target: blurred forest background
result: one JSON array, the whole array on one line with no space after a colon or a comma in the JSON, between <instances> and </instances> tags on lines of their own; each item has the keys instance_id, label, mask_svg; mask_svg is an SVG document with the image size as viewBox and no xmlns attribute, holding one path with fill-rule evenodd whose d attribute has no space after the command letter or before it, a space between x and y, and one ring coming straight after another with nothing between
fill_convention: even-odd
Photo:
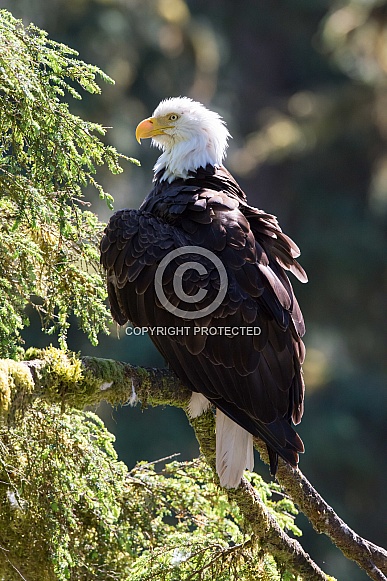
<instances>
[{"instance_id":1,"label":"blurred forest background","mask_svg":"<svg viewBox=\"0 0 387 581\"><path fill-rule=\"evenodd\" d=\"M71 103L71 112L111 128L105 138L120 151L141 160L142 169L129 164L120 176L99 173L99 180L115 200L115 208L137 207L150 189L151 169L158 153L146 141L140 149L133 132L139 120L149 116L163 97L189 95L222 113L233 136L226 165L246 191L251 204L278 216L281 226L302 248L301 263L309 274L309 285L293 283L307 323L306 412L299 430L307 448L300 468L343 519L361 535L381 545L386 543L387 506L385 498L387 487L386 445L387 313L387 2L379 0L222 0L0 0L0 5L28 25L29 21L48 31L50 37L79 50L81 60L95 64L116 80L115 86L104 85L101 97L85 94L83 101ZM153 460L177 452L182 460L197 455L197 445L182 410L125 408L114 410L105 406L98 411L117 438L116 450L129 467L141 459ZM161 367L165 365L147 337L129 337L112 327L111 337L103 337L95 349L79 331L75 320L69 335L69 348L85 355L108 357L145 366ZM303 545L326 571L341 580L364 581L367 577L332 548L330 542L312 532L304 518L297 519L304 532ZM26 345L45 346L53 339L42 334L38 319L24 334ZM91 194L92 209L105 221L110 217L105 204ZM268 478L266 467L257 462L256 469Z\"/></svg>"}]
</instances>

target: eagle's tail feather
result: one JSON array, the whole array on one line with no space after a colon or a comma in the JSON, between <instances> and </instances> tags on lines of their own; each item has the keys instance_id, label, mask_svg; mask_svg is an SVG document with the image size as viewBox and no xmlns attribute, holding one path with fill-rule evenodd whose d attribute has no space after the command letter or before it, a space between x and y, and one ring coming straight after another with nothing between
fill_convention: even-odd
<instances>
[{"instance_id":1,"label":"eagle's tail feather","mask_svg":"<svg viewBox=\"0 0 387 581\"><path fill-rule=\"evenodd\" d=\"M252 470L254 465L253 446L253 436L223 413L218 408L216 411L216 467L220 480L221 486L228 488L235 488L239 486L243 473L245 469Z\"/></svg>"}]
</instances>

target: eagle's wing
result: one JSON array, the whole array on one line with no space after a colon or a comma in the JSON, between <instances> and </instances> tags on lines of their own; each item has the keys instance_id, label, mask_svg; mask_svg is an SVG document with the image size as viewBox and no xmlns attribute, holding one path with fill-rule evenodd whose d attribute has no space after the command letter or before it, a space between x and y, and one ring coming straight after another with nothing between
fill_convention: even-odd
<instances>
[{"instance_id":1,"label":"eagle's wing","mask_svg":"<svg viewBox=\"0 0 387 581\"><path fill-rule=\"evenodd\" d=\"M272 472L276 471L277 453L296 467L299 452L303 451L302 441L290 425L291 420L297 424L302 417L304 387L301 368L305 350L300 337L304 331L302 316L284 269L289 269L302 280L306 275L296 261L298 250L292 241L282 233L275 218L251 207L224 192L202 187L160 193L140 210L121 210L111 218L101 244L102 265L107 269L109 298L114 319L121 325L128 321L140 327L160 327L171 330L168 334L153 334L151 338L177 375L193 390L201 393L226 415L252 434L263 439L268 445ZM218 299L220 287L220 276L216 265L200 253L177 256L164 268L162 286L169 308L162 306L155 290L155 277L160 275L159 264L175 249L193 246L209 250L220 259L227 273L227 291L220 305L212 313L194 318L176 316L174 308L191 313L201 311ZM182 287L187 295L196 295L202 288L206 296L198 302L185 302L176 291L174 275L177 268L188 261L199 263L204 267L201 273L192 268L184 272ZM226 328L238 330L234 334L225 332Z\"/></svg>"}]
</instances>

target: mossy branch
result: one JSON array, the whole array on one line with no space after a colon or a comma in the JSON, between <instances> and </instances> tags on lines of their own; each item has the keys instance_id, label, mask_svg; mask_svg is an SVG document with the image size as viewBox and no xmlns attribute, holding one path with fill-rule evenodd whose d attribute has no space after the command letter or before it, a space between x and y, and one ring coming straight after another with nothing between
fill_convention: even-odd
<instances>
[{"instance_id":1,"label":"mossy branch","mask_svg":"<svg viewBox=\"0 0 387 581\"><path fill-rule=\"evenodd\" d=\"M104 400L114 405L126 402L135 403L139 398L143 405L170 405L186 409L191 392L169 370L147 369L106 359L86 357L80 359L75 356L53 348L44 350L30 350L28 354L31 360L22 362L7 360L0 361L0 414L5 419L11 420L21 414L32 399L39 398L50 403L56 403L81 409L88 405L95 405ZM387 551L360 537L341 520L300 472L281 462L277 475L278 481L307 517L318 532L326 534L348 558L356 562L374 581L387 581ZM257 495L254 488L244 479L239 489L229 491L229 498L237 503L245 517L246 525L261 546L267 547L278 560L310 581L329 579L315 564L296 541L289 538L280 528ZM210 412L192 422L202 451L210 466L214 467L215 444L214 419ZM256 440L256 446L265 461L266 452L263 444Z\"/></svg>"},{"instance_id":2,"label":"mossy branch","mask_svg":"<svg viewBox=\"0 0 387 581\"><path fill-rule=\"evenodd\" d=\"M272 554L280 563L285 565L295 573L301 575L303 579L310 581L325 581L329 579L304 551L299 542L289 537L280 527L275 519L270 513L255 489L244 477L239 488L228 490L229 500L236 503L244 516L246 528L253 533L253 538L257 544ZM213 471L216 475L215 462L215 421L213 413L209 412L191 421L202 452Z\"/></svg>"}]
</instances>

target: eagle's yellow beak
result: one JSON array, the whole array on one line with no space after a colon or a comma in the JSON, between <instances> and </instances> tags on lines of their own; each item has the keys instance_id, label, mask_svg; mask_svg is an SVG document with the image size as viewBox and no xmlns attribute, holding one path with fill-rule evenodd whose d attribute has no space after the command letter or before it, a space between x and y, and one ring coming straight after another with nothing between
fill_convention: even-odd
<instances>
[{"instance_id":1,"label":"eagle's yellow beak","mask_svg":"<svg viewBox=\"0 0 387 581\"><path fill-rule=\"evenodd\" d=\"M164 123L162 119L159 119L155 117L151 117L144 120L139 123L136 129L136 138L139 143L141 143L141 139L151 138L155 136L164 134L166 129L171 128L171 125Z\"/></svg>"}]
</instances>

